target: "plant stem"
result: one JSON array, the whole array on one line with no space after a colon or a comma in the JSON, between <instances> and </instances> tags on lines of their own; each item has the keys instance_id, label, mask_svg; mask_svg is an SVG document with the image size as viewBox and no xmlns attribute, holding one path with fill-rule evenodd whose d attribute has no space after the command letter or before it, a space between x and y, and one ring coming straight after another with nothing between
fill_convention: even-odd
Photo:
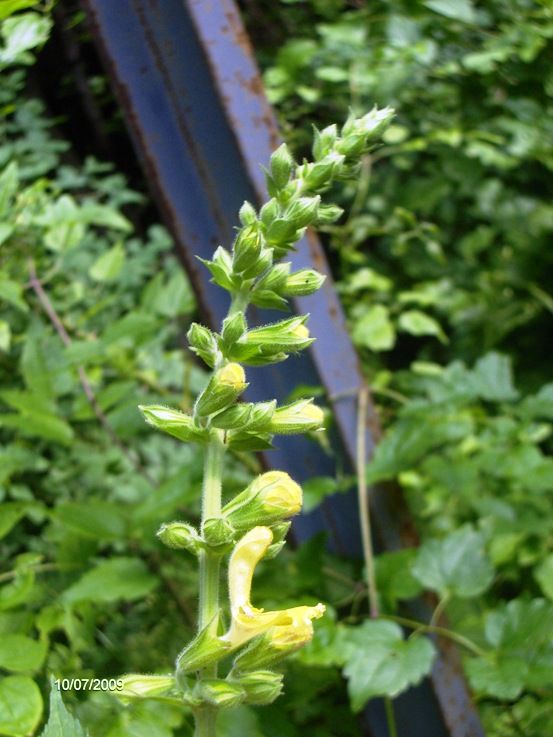
<instances>
[{"instance_id":1,"label":"plant stem","mask_svg":"<svg viewBox=\"0 0 553 737\"><path fill-rule=\"evenodd\" d=\"M389 737L397 737L397 729L395 717L393 709L392 701L390 697L385 697L384 699L386 714L386 718L388 727Z\"/></svg>"},{"instance_id":2,"label":"plant stem","mask_svg":"<svg viewBox=\"0 0 553 737\"><path fill-rule=\"evenodd\" d=\"M366 570L370 613L371 618L379 617L378 596L376 585L374 553L371 538L371 527L370 510L365 472L365 430L367 410L368 393L366 387L362 387L359 391L357 437L357 447L356 451L357 459L358 501L363 550Z\"/></svg>"},{"instance_id":3,"label":"plant stem","mask_svg":"<svg viewBox=\"0 0 553 737\"><path fill-rule=\"evenodd\" d=\"M194 711L195 723L195 737L217 737L216 723L217 719L217 710L213 707L203 707Z\"/></svg>"}]
</instances>

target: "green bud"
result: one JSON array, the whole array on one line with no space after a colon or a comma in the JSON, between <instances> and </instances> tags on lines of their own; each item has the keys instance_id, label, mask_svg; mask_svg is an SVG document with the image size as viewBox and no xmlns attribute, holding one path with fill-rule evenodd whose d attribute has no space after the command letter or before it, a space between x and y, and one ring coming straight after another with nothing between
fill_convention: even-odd
<instances>
[{"instance_id":1,"label":"green bud","mask_svg":"<svg viewBox=\"0 0 553 737\"><path fill-rule=\"evenodd\" d=\"M208 436L205 430L197 426L191 416L177 410L159 405L139 406L138 407L147 423L156 429L161 430L181 440L188 442L206 442Z\"/></svg>"},{"instance_id":2,"label":"green bud","mask_svg":"<svg viewBox=\"0 0 553 737\"><path fill-rule=\"evenodd\" d=\"M233 247L233 268L234 272L239 273L252 266L258 259L261 253L262 245L262 238L259 223L256 221L250 225L244 226L239 232Z\"/></svg>"},{"instance_id":3,"label":"green bud","mask_svg":"<svg viewBox=\"0 0 553 737\"><path fill-rule=\"evenodd\" d=\"M210 271L213 277L214 282L226 290L231 290L236 286L234 280L232 258L230 254L223 248L219 246L214 253L211 261L198 258Z\"/></svg>"},{"instance_id":4,"label":"green bud","mask_svg":"<svg viewBox=\"0 0 553 737\"><path fill-rule=\"evenodd\" d=\"M255 209L249 201L245 201L239 211L239 217L240 221L244 226L251 225L256 222L257 218Z\"/></svg>"},{"instance_id":5,"label":"green bud","mask_svg":"<svg viewBox=\"0 0 553 737\"><path fill-rule=\"evenodd\" d=\"M229 522L236 531L246 531L258 525L268 526L277 523L299 512L302 504L302 491L300 486L292 480L287 473L276 471L270 471L257 477L244 491L240 493L222 509L222 514Z\"/></svg>"},{"instance_id":6,"label":"green bud","mask_svg":"<svg viewBox=\"0 0 553 737\"><path fill-rule=\"evenodd\" d=\"M172 689L175 685L175 679L173 675L156 675L128 674L119 679L123 687L113 692L121 702L127 704L136 699L150 698L164 695Z\"/></svg>"},{"instance_id":7,"label":"green bud","mask_svg":"<svg viewBox=\"0 0 553 737\"><path fill-rule=\"evenodd\" d=\"M344 211L341 207L334 205L323 205L319 208L318 217L318 224L331 224L340 218Z\"/></svg>"},{"instance_id":8,"label":"green bud","mask_svg":"<svg viewBox=\"0 0 553 737\"><path fill-rule=\"evenodd\" d=\"M204 702L219 708L229 708L237 705L244 701L245 695L244 689L237 683L232 683L228 681L220 679L203 679L198 684L196 689L198 694Z\"/></svg>"},{"instance_id":9,"label":"green bud","mask_svg":"<svg viewBox=\"0 0 553 737\"><path fill-rule=\"evenodd\" d=\"M238 678L232 678L231 682L240 686L245 693L245 704L266 705L271 703L282 693L283 683L283 676L274 672L262 670L264 671L255 671L244 674Z\"/></svg>"},{"instance_id":10,"label":"green bud","mask_svg":"<svg viewBox=\"0 0 553 737\"><path fill-rule=\"evenodd\" d=\"M180 549L186 549L190 552L197 555L203 548L202 540L195 528L187 523L177 521L175 522L162 524L157 534L160 540L166 545L171 548Z\"/></svg>"},{"instance_id":11,"label":"green bud","mask_svg":"<svg viewBox=\"0 0 553 737\"><path fill-rule=\"evenodd\" d=\"M312 404L313 400L310 399L306 400L299 400L283 407L277 408L270 422L267 427L267 431L276 434L297 434L319 429L322 425L324 421L324 413L320 408Z\"/></svg>"},{"instance_id":12,"label":"green bud","mask_svg":"<svg viewBox=\"0 0 553 737\"><path fill-rule=\"evenodd\" d=\"M318 211L321 199L319 195L315 197L301 197L292 202L285 212L285 218L294 223L296 229L302 228L311 224L317 220Z\"/></svg>"},{"instance_id":13,"label":"green bud","mask_svg":"<svg viewBox=\"0 0 553 737\"><path fill-rule=\"evenodd\" d=\"M356 130L362 132L367 141L373 141L378 139L390 124L395 114L394 110L388 107L381 109L375 108L356 122Z\"/></svg>"},{"instance_id":14,"label":"green bud","mask_svg":"<svg viewBox=\"0 0 553 737\"><path fill-rule=\"evenodd\" d=\"M302 191L306 192L311 191L316 191L327 188L330 184L335 176L340 172L345 156L336 153L334 156L328 155L320 162L304 164L298 171L297 175L302 181Z\"/></svg>"},{"instance_id":15,"label":"green bud","mask_svg":"<svg viewBox=\"0 0 553 737\"><path fill-rule=\"evenodd\" d=\"M244 270L241 275L243 279L252 279L257 277L269 268L270 268L273 262L273 248L262 248L261 252L257 260L249 267Z\"/></svg>"},{"instance_id":16,"label":"green bud","mask_svg":"<svg viewBox=\"0 0 553 737\"><path fill-rule=\"evenodd\" d=\"M219 552L226 552L226 549L231 547L234 539L235 530L231 522L227 519L223 517L213 517L205 520L202 526L202 533L204 543L213 549Z\"/></svg>"},{"instance_id":17,"label":"green bud","mask_svg":"<svg viewBox=\"0 0 553 737\"><path fill-rule=\"evenodd\" d=\"M314 270L310 269L303 269L289 275L280 290L280 294L284 296L306 296L315 293L322 285L326 278L325 276Z\"/></svg>"},{"instance_id":18,"label":"green bud","mask_svg":"<svg viewBox=\"0 0 553 737\"><path fill-rule=\"evenodd\" d=\"M277 309L283 311L289 311L288 303L286 299L280 296L273 291L269 290L256 290L252 291L250 297L251 303L259 307L267 309Z\"/></svg>"},{"instance_id":19,"label":"green bud","mask_svg":"<svg viewBox=\"0 0 553 737\"><path fill-rule=\"evenodd\" d=\"M219 619L219 615L216 615L210 623L198 633L198 634L183 650L178 657L176 662L177 676L179 679L185 674L200 670L207 666L224 658L231 647L230 643L223 641L218 637Z\"/></svg>"},{"instance_id":20,"label":"green bud","mask_svg":"<svg viewBox=\"0 0 553 737\"><path fill-rule=\"evenodd\" d=\"M271 268L257 283L255 286L255 291L260 290L273 290L278 291L286 282L290 274L290 263L279 263Z\"/></svg>"},{"instance_id":21,"label":"green bud","mask_svg":"<svg viewBox=\"0 0 553 737\"><path fill-rule=\"evenodd\" d=\"M276 406L276 400L271 400L271 401L254 404L252 414L250 420L247 425L248 430L261 430L265 428L275 412Z\"/></svg>"},{"instance_id":22,"label":"green bud","mask_svg":"<svg viewBox=\"0 0 553 737\"><path fill-rule=\"evenodd\" d=\"M260 213L260 220L265 227L269 227L273 221L279 217L280 213L280 206L277 200L274 197L262 206Z\"/></svg>"},{"instance_id":23,"label":"green bud","mask_svg":"<svg viewBox=\"0 0 553 737\"><path fill-rule=\"evenodd\" d=\"M315 127L314 132L313 157L317 163L327 156L333 151L338 136L337 127L334 123L319 132Z\"/></svg>"},{"instance_id":24,"label":"green bud","mask_svg":"<svg viewBox=\"0 0 553 737\"><path fill-rule=\"evenodd\" d=\"M284 218L276 218L266 230L265 234L265 238L268 244L279 247L286 247L298 240L297 231L298 233L296 221L288 217Z\"/></svg>"},{"instance_id":25,"label":"green bud","mask_svg":"<svg viewBox=\"0 0 553 737\"><path fill-rule=\"evenodd\" d=\"M268 433L252 432L240 430L230 430L227 434L227 445L235 451L246 452L253 452L270 450L275 449L271 442L272 436Z\"/></svg>"},{"instance_id":26,"label":"green bud","mask_svg":"<svg viewBox=\"0 0 553 737\"><path fill-rule=\"evenodd\" d=\"M220 355L218 348L216 337L208 328L193 322L187 334L187 337L192 351L202 358L207 365L213 368L217 361Z\"/></svg>"},{"instance_id":27,"label":"green bud","mask_svg":"<svg viewBox=\"0 0 553 737\"><path fill-rule=\"evenodd\" d=\"M224 319L222 326L221 338L227 343L233 343L241 338L247 329L246 321L243 312L236 312L235 314Z\"/></svg>"},{"instance_id":28,"label":"green bud","mask_svg":"<svg viewBox=\"0 0 553 737\"><path fill-rule=\"evenodd\" d=\"M222 429L227 430L246 427L250 420L253 409L253 403L238 403L231 406L214 416L211 421L211 426Z\"/></svg>"},{"instance_id":29,"label":"green bud","mask_svg":"<svg viewBox=\"0 0 553 737\"><path fill-rule=\"evenodd\" d=\"M305 325L308 315L292 318L270 325L248 331L233 347L232 352L234 358L247 364L259 354L266 356L273 356L288 351L298 351L307 347L313 342Z\"/></svg>"},{"instance_id":30,"label":"green bud","mask_svg":"<svg viewBox=\"0 0 553 737\"><path fill-rule=\"evenodd\" d=\"M287 146L283 143L279 148L275 150L270 159L270 170L273 181L275 185L279 190L285 187L289 180L294 166L294 161L292 156L289 151Z\"/></svg>"},{"instance_id":31,"label":"green bud","mask_svg":"<svg viewBox=\"0 0 553 737\"><path fill-rule=\"evenodd\" d=\"M356 134L353 133L346 136L338 142L337 147L338 152L349 158L354 158L359 156L366 150L365 137L362 133Z\"/></svg>"},{"instance_id":32,"label":"green bud","mask_svg":"<svg viewBox=\"0 0 553 737\"><path fill-rule=\"evenodd\" d=\"M207 416L215 413L225 408L234 402L242 393L247 385L243 368L237 363L228 363L214 372L207 385L198 398L195 407L195 412L197 416Z\"/></svg>"}]
</instances>

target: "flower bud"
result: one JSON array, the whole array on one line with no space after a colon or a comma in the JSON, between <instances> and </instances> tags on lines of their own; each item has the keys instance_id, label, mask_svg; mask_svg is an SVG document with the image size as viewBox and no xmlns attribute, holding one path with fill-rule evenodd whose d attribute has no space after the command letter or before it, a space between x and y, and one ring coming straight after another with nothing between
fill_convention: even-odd
<instances>
[{"instance_id":1,"label":"flower bud","mask_svg":"<svg viewBox=\"0 0 553 737\"><path fill-rule=\"evenodd\" d=\"M318 429L322 426L324 419L324 412L318 407L312 404L313 400L299 400L288 405L276 409L274 414L267 427L267 431L276 434L296 434Z\"/></svg>"},{"instance_id":2,"label":"flower bud","mask_svg":"<svg viewBox=\"0 0 553 737\"><path fill-rule=\"evenodd\" d=\"M159 405L151 405L147 406L138 406L146 422L155 428L163 431L186 442L204 442L208 439L206 431L196 425L192 417L184 413L177 410Z\"/></svg>"},{"instance_id":3,"label":"flower bud","mask_svg":"<svg viewBox=\"0 0 553 737\"><path fill-rule=\"evenodd\" d=\"M235 287L233 271L232 257L225 249L219 246L214 253L211 261L202 259L198 257L201 262L209 269L213 277L214 282L225 289L231 290Z\"/></svg>"},{"instance_id":4,"label":"flower bud","mask_svg":"<svg viewBox=\"0 0 553 737\"><path fill-rule=\"evenodd\" d=\"M239 217L240 221L244 226L251 225L256 222L257 217L255 209L249 201L245 201L239 211Z\"/></svg>"},{"instance_id":5,"label":"flower bud","mask_svg":"<svg viewBox=\"0 0 553 737\"><path fill-rule=\"evenodd\" d=\"M378 139L390 124L395 114L394 110L388 107L381 109L375 108L357 121L356 129L364 134L367 141L372 141Z\"/></svg>"},{"instance_id":6,"label":"flower bud","mask_svg":"<svg viewBox=\"0 0 553 737\"><path fill-rule=\"evenodd\" d=\"M294 223L296 229L302 228L311 224L316 221L321 198L318 194L316 197L301 197L292 202L285 212L285 218Z\"/></svg>"},{"instance_id":7,"label":"flower bud","mask_svg":"<svg viewBox=\"0 0 553 737\"><path fill-rule=\"evenodd\" d=\"M276 218L267 229L265 235L267 243L275 247L288 248L291 244L299 239L297 223L287 215L286 218Z\"/></svg>"},{"instance_id":8,"label":"flower bud","mask_svg":"<svg viewBox=\"0 0 553 737\"><path fill-rule=\"evenodd\" d=\"M218 679L203 679L197 685L195 689L204 702L221 709L235 706L244 701L245 696L245 692L239 683L232 683L226 680Z\"/></svg>"},{"instance_id":9,"label":"flower bud","mask_svg":"<svg viewBox=\"0 0 553 737\"><path fill-rule=\"evenodd\" d=\"M270 171L272 179L277 189L279 190L285 187L289 180L294 165L294 161L287 146L283 143L279 148L275 150L270 159Z\"/></svg>"},{"instance_id":10,"label":"flower bud","mask_svg":"<svg viewBox=\"0 0 553 737\"><path fill-rule=\"evenodd\" d=\"M302 191L306 192L313 191L317 191L326 188L331 183L334 176L340 172L345 156L338 154L334 156L326 156L320 162L304 164L298 171L298 176L302 181Z\"/></svg>"},{"instance_id":11,"label":"flower bud","mask_svg":"<svg viewBox=\"0 0 553 737\"><path fill-rule=\"evenodd\" d=\"M246 387L245 376L243 368L237 363L228 363L213 373L207 385L198 398L195 407L195 414L198 416L206 416L224 409L237 399Z\"/></svg>"},{"instance_id":12,"label":"flower bud","mask_svg":"<svg viewBox=\"0 0 553 737\"><path fill-rule=\"evenodd\" d=\"M344 211L343 208L339 207L340 206L329 204L331 205L323 205L319 208L318 217L318 224L331 224L340 218Z\"/></svg>"},{"instance_id":13,"label":"flower bud","mask_svg":"<svg viewBox=\"0 0 553 737\"><path fill-rule=\"evenodd\" d=\"M231 524L236 531L247 531L256 525L269 525L279 522L299 512L302 504L302 491L300 486L292 480L288 474L278 471L270 471L259 476L244 490L223 508L222 514Z\"/></svg>"},{"instance_id":14,"label":"flower bud","mask_svg":"<svg viewBox=\"0 0 553 737\"><path fill-rule=\"evenodd\" d=\"M207 365L213 368L219 356L219 352L216 337L209 329L196 323L192 323L187 335L188 340L192 351L202 358Z\"/></svg>"},{"instance_id":15,"label":"flower bud","mask_svg":"<svg viewBox=\"0 0 553 737\"><path fill-rule=\"evenodd\" d=\"M284 284L280 288L279 293L283 296L307 296L316 292L322 285L326 278L325 276L314 270L310 269L303 269L289 275Z\"/></svg>"},{"instance_id":16,"label":"flower bud","mask_svg":"<svg viewBox=\"0 0 553 737\"><path fill-rule=\"evenodd\" d=\"M338 136L337 127L334 123L319 132L315 127L314 133L313 155L316 162L320 161L327 156L333 151Z\"/></svg>"},{"instance_id":17,"label":"flower bud","mask_svg":"<svg viewBox=\"0 0 553 737\"><path fill-rule=\"evenodd\" d=\"M290 263L279 263L274 266L259 280L255 286L255 290L279 290L286 282L290 274Z\"/></svg>"},{"instance_id":18,"label":"flower bud","mask_svg":"<svg viewBox=\"0 0 553 737\"><path fill-rule=\"evenodd\" d=\"M213 549L221 552L225 552L227 548L232 547L235 531L231 522L223 517L212 517L205 520L202 526L202 533L204 543Z\"/></svg>"},{"instance_id":19,"label":"flower bud","mask_svg":"<svg viewBox=\"0 0 553 737\"><path fill-rule=\"evenodd\" d=\"M270 356L289 351L299 351L308 346L313 342L305 325L308 316L301 316L288 319L274 324L248 331L232 348L233 358L247 364L255 365L255 359L257 355Z\"/></svg>"},{"instance_id":20,"label":"flower bud","mask_svg":"<svg viewBox=\"0 0 553 737\"><path fill-rule=\"evenodd\" d=\"M224 319L222 326L221 337L227 343L235 343L246 332L247 328L246 321L243 312L236 312L235 314Z\"/></svg>"},{"instance_id":21,"label":"flower bud","mask_svg":"<svg viewBox=\"0 0 553 737\"><path fill-rule=\"evenodd\" d=\"M160 540L166 545L171 548L180 549L186 549L190 552L197 555L203 548L202 540L197 531L194 527L184 522L177 521L175 522L162 524L157 534Z\"/></svg>"},{"instance_id":22,"label":"flower bud","mask_svg":"<svg viewBox=\"0 0 553 737\"><path fill-rule=\"evenodd\" d=\"M231 648L231 645L217 636L219 620L219 615L216 615L210 623L200 631L196 637L185 647L178 657L176 662L177 676L180 680L183 674L189 673L200 670L211 664L220 660L224 657Z\"/></svg>"},{"instance_id":23,"label":"flower bud","mask_svg":"<svg viewBox=\"0 0 553 737\"><path fill-rule=\"evenodd\" d=\"M118 699L126 704L136 699L141 699L154 697L164 695L174 687L175 683L175 679L173 675L156 675L128 674L119 679L123 687L114 692Z\"/></svg>"},{"instance_id":24,"label":"flower bud","mask_svg":"<svg viewBox=\"0 0 553 737\"><path fill-rule=\"evenodd\" d=\"M280 206L277 200L274 197L262 206L260 213L260 220L265 227L269 227L274 220L279 217L280 213Z\"/></svg>"},{"instance_id":25,"label":"flower bud","mask_svg":"<svg viewBox=\"0 0 553 737\"><path fill-rule=\"evenodd\" d=\"M241 275L242 279L252 279L257 277L270 268L273 262L273 248L262 248L261 252L257 260L250 266L243 271Z\"/></svg>"},{"instance_id":26,"label":"flower bud","mask_svg":"<svg viewBox=\"0 0 553 737\"><path fill-rule=\"evenodd\" d=\"M282 692L283 684L282 686L283 676L273 672L264 670L244 674L238 678L233 678L231 682L235 683L241 687L245 693L245 704L266 705L272 703Z\"/></svg>"},{"instance_id":27,"label":"flower bud","mask_svg":"<svg viewBox=\"0 0 553 737\"><path fill-rule=\"evenodd\" d=\"M273 416L276 406L276 400L271 400L273 401L254 404L250 403L239 403L231 406L214 416L211 422L212 426L227 430L239 429L246 430L256 430L264 428Z\"/></svg>"},{"instance_id":28,"label":"flower bud","mask_svg":"<svg viewBox=\"0 0 553 737\"><path fill-rule=\"evenodd\" d=\"M239 273L252 266L260 256L262 247L262 239L259 224L257 220L250 225L244 226L239 232L233 247L233 269L235 273Z\"/></svg>"}]
</instances>

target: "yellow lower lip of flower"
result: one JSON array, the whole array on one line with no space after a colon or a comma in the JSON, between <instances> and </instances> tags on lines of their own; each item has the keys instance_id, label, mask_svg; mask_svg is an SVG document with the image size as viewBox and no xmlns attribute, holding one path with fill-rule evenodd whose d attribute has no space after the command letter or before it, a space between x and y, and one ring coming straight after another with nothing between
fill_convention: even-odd
<instances>
[{"instance_id":1,"label":"yellow lower lip of flower","mask_svg":"<svg viewBox=\"0 0 553 737\"><path fill-rule=\"evenodd\" d=\"M264 633L271 628L275 626L283 626L292 624L292 620L287 611L271 611L269 612L249 606L242 606L232 612L232 620L229 632L220 639L231 643L232 647L238 647L253 638Z\"/></svg>"}]
</instances>

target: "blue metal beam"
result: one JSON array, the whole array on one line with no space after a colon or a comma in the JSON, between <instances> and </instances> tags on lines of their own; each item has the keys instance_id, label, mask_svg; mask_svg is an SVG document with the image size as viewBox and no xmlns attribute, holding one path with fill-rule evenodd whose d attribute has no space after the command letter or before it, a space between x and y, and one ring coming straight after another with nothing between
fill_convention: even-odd
<instances>
[{"instance_id":1,"label":"blue metal beam","mask_svg":"<svg viewBox=\"0 0 553 737\"><path fill-rule=\"evenodd\" d=\"M249 42L233 0L82 0L149 182L196 291L204 319L217 329L228 308L228 295L209 282L209 274L194 257L210 258L217 244L230 245L239 209L245 198L258 205L265 200L265 181L260 167L280 142L273 113L266 101ZM299 384L323 385L335 418L334 457L324 453L318 446L302 437L278 439L278 449L271 452L266 463L288 472L300 482L314 475L334 475L339 462L355 467L357 423L357 398L363 384L358 358L352 346L322 248L314 235L306 236L290 259L294 268L313 267L328 275L324 287L316 296L298 300L297 309L310 314L309 328L317 338L309 354L290 359L284 364L247 372L251 382L250 400L283 399ZM403 737L484 737L477 714L472 705L455 650L444 643L431 678L395 702ZM360 555L361 548L355 495L336 495L313 514L294 521L294 533L301 541L321 529L328 530L335 550L350 555ZM417 543L412 521L396 488L371 490L375 536L383 549L392 550ZM371 703L364 715L372 737L387 737L377 702ZM371 402L367 413L365 458L371 455L380 431ZM421 617L428 615L428 607L420 601ZM249 322L256 323L256 311L251 311Z\"/></svg>"}]
</instances>

